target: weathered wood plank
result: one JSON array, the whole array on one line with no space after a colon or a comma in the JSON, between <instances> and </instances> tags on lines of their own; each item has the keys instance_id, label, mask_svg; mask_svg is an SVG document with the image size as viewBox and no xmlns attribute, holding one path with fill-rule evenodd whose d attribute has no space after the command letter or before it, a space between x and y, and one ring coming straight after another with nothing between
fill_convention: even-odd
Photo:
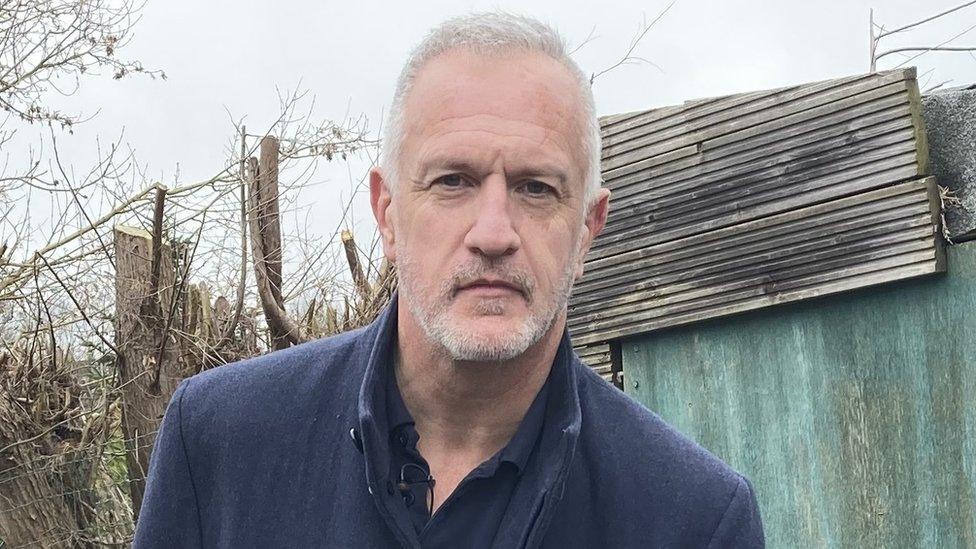
<instances>
[{"instance_id":1,"label":"weathered wood plank","mask_svg":"<svg viewBox=\"0 0 976 549\"><path fill-rule=\"evenodd\" d=\"M631 219L635 215L661 210L668 211L677 204L698 201L707 196L720 194L729 189L741 188L753 181L777 177L783 174L793 174L829 162L832 168L841 159L849 159L848 164L857 162L857 158L870 158L864 153L902 143L914 146L910 141L913 131L908 117L872 126L849 134L837 136L778 153L770 151L768 155L755 154L756 158L733 166L708 173L692 179L686 179L690 184L673 183L668 186L663 182L673 178L664 177L655 180L642 191L634 190L622 195L621 202L608 218L605 233L612 233L621 223L632 223ZM629 196L640 196L641 202L623 200Z\"/></svg>"},{"instance_id":2,"label":"weathered wood plank","mask_svg":"<svg viewBox=\"0 0 976 549\"><path fill-rule=\"evenodd\" d=\"M716 155L721 151L724 155L738 152L743 146L768 145L775 145L778 140L793 134L802 132L804 128L810 127L814 128L853 120L864 115L898 106L905 107L908 100L908 84L904 82L894 82L866 92L844 98L783 117L771 120L740 130L703 141L701 147L703 154Z\"/></svg>"},{"instance_id":3,"label":"weathered wood plank","mask_svg":"<svg viewBox=\"0 0 976 549\"><path fill-rule=\"evenodd\" d=\"M761 217L751 221L701 234L664 242L615 256L586 262L586 273L581 283L585 283L589 276L596 271L623 264L635 265L636 270L646 266L637 262L642 259L660 260L657 256L669 255L682 258L681 252L694 249L695 245L722 240L731 248L742 245L750 239L760 240L775 232L786 232L784 226L808 229L818 226L821 222L839 221L836 216L856 216L870 213L887 208L889 204L893 207L919 200L920 193L927 193L930 186L928 180L913 180L905 183L881 188L861 194L791 210L774 216Z\"/></svg>"},{"instance_id":4,"label":"weathered wood plank","mask_svg":"<svg viewBox=\"0 0 976 549\"><path fill-rule=\"evenodd\" d=\"M740 292L740 300L698 310L693 310L670 316L647 319L636 317L630 322L617 325L599 332L591 331L582 332L572 331L574 341L584 345L651 331L662 328L682 325L786 302L812 298L854 289L941 272L930 250L911 256L900 256L869 264L863 264L850 271L850 275L832 279L823 275L809 281L798 281L797 287L784 289L775 293L764 292L761 287Z\"/></svg>"},{"instance_id":5,"label":"weathered wood plank","mask_svg":"<svg viewBox=\"0 0 976 549\"><path fill-rule=\"evenodd\" d=\"M698 178L711 175L719 171L755 160L793 151L799 148L832 138L847 136L852 140L865 140L880 134L877 126L883 124L907 128L912 126L910 110L904 103L906 95L893 96L891 102L872 104L881 108L877 110L867 109L842 113L843 117L829 120L823 119L824 123L812 123L773 132L751 140L738 142L728 146L707 151L699 151L693 147L695 153L686 153L660 164L648 163L646 168L628 173L618 178L607 179L606 184L618 197L623 196L627 188L637 184L644 188L668 187L692 178ZM828 141L824 148L837 145Z\"/></svg>"},{"instance_id":6,"label":"weathered wood plank","mask_svg":"<svg viewBox=\"0 0 976 549\"><path fill-rule=\"evenodd\" d=\"M864 94L770 121L742 130L704 141L687 145L705 158L698 163L760 147L777 146L785 139L801 135L817 128L855 120L859 117L896 106L907 107L908 91L904 83L894 83L868 94ZM657 171L664 173L685 167L688 161L671 166L666 164L674 160L661 161L657 157L671 153L667 152L658 154L657 149L645 148L647 158L619 168L605 171L603 175L611 189L625 184L628 176L652 166L663 166Z\"/></svg>"},{"instance_id":7,"label":"weathered wood plank","mask_svg":"<svg viewBox=\"0 0 976 549\"><path fill-rule=\"evenodd\" d=\"M929 150L927 136L924 119L922 115L922 107L920 93L917 80L912 79L907 82L909 100L909 104L912 114L913 126L915 130L915 140L918 145L918 167L919 173L929 174Z\"/></svg>"},{"instance_id":8,"label":"weathered wood plank","mask_svg":"<svg viewBox=\"0 0 976 549\"><path fill-rule=\"evenodd\" d=\"M780 99L764 108L750 112L738 109L726 110L698 120L696 125L685 120L683 126L666 128L672 132L682 128L688 132L681 132L680 139L694 140L700 145L711 140L720 140L724 143L739 140L780 127L788 126L823 115L825 110L838 111L906 91L904 79L899 78L880 83L873 80L861 80L867 84L844 89L835 87L835 94L829 97L817 96L814 89L800 89L800 96L785 97L767 93L761 94L767 98ZM659 131L614 135L605 139L602 159L607 161L638 149L654 152L660 150L660 146L667 145L666 140L676 137ZM641 130L654 130L650 126ZM823 87L831 87L825 82Z\"/></svg>"},{"instance_id":9,"label":"weathered wood plank","mask_svg":"<svg viewBox=\"0 0 976 549\"><path fill-rule=\"evenodd\" d=\"M612 120L607 124L601 124L601 137L605 138L615 134L622 133L659 120L676 117L677 115L686 114L693 110L715 104L734 96L723 96L690 100L680 104L633 112L622 115L619 119ZM704 113L714 112L714 109L699 111ZM720 106L719 110L729 107L727 102L724 106ZM737 94L741 96L746 94Z\"/></svg>"},{"instance_id":10,"label":"weathered wood plank","mask_svg":"<svg viewBox=\"0 0 976 549\"><path fill-rule=\"evenodd\" d=\"M870 80L865 74L840 79L828 80L801 86L789 86L775 89L750 92L686 102L680 105L646 111L621 123L613 124L604 128L603 139L613 138L606 144L611 145L617 141L625 140L632 136L661 131L682 125L686 127L690 124L707 125L731 115L741 115L761 110L777 103L784 103L820 91ZM891 72L885 72L883 76L888 77Z\"/></svg>"},{"instance_id":11,"label":"weathered wood plank","mask_svg":"<svg viewBox=\"0 0 976 549\"><path fill-rule=\"evenodd\" d=\"M655 306L662 306L720 294L730 290L748 286L753 283L763 283L835 267L849 266L869 258L881 256L909 248L913 245L922 245L916 251L925 250L932 237L931 227L918 226L914 228L910 227L905 231L913 231L879 238L880 242L867 244L857 242L844 244L814 253L813 261L778 263L766 270L754 273L744 270L741 274L736 272L724 273L701 280L679 281L657 288L646 282L635 284L632 292L653 301ZM612 317L612 308L608 304L596 319ZM576 314L569 325L576 325ZM697 305L706 304L703 299ZM832 254L841 254L833 259ZM926 250L932 252L934 258L934 250Z\"/></svg>"},{"instance_id":12,"label":"weathered wood plank","mask_svg":"<svg viewBox=\"0 0 976 549\"><path fill-rule=\"evenodd\" d=\"M839 233L868 225L917 215L921 212L928 212L930 206L923 193L903 195L880 202L872 202L858 208L846 208L809 218L733 234L724 239L713 239L712 232L695 239L694 243L682 246L670 246L674 241L650 247L637 253L628 252L629 260L625 258L599 268L594 265L588 265L585 274L574 287L581 296L606 285L607 281L621 274L635 271L651 276L685 268L691 265L705 265L757 251L793 246L828 235ZM665 246L671 251L660 251Z\"/></svg>"},{"instance_id":13,"label":"weathered wood plank","mask_svg":"<svg viewBox=\"0 0 976 549\"><path fill-rule=\"evenodd\" d=\"M608 344L598 344L589 346L579 346L573 349L581 359L587 364L592 366L604 363L609 364L610 358L610 348Z\"/></svg>"},{"instance_id":14,"label":"weathered wood plank","mask_svg":"<svg viewBox=\"0 0 976 549\"><path fill-rule=\"evenodd\" d=\"M863 153L875 152L873 158L880 154L877 150L884 148L888 145L905 144L914 145L912 128L906 124L900 126L900 130L871 139L854 143L849 147L816 149L806 157L794 158L779 164L774 164L768 159L759 159L756 171L740 173L731 179L740 185L744 185L756 180L773 178L788 174L795 175L802 170L820 167L828 172L846 169L848 166L860 164L859 159ZM664 175L623 188L615 188L615 195L619 202L628 205L645 196L660 198L678 193L684 193L705 186L712 188L719 184L730 185L724 176L727 172L720 172L701 175L701 181L679 174Z\"/></svg>"},{"instance_id":15,"label":"weathered wood plank","mask_svg":"<svg viewBox=\"0 0 976 549\"><path fill-rule=\"evenodd\" d=\"M905 74L899 70L875 79L868 79L859 84L835 89L822 94L799 93L786 102L774 95L754 104L752 109L727 111L708 116L662 130L650 136L632 139L626 151L604 158L601 164L602 171L609 171L642 159L657 153L727 135L776 119L782 118L861 93L875 89L881 85L892 84L904 86ZM615 142L610 138L605 138L604 147L612 146Z\"/></svg>"},{"instance_id":16,"label":"weathered wood plank","mask_svg":"<svg viewBox=\"0 0 976 549\"><path fill-rule=\"evenodd\" d=\"M692 212L681 219L656 221L643 225L636 225L633 229L608 236L605 240L595 243L588 255L588 259L598 259L675 238L697 234L820 202L893 184L917 176L914 151L898 156L868 163L843 172L833 173L825 177L804 181L801 177L796 184L783 187L773 187L771 191L738 201L731 207L727 204Z\"/></svg>"},{"instance_id":17,"label":"weathered wood plank","mask_svg":"<svg viewBox=\"0 0 976 549\"><path fill-rule=\"evenodd\" d=\"M610 347L607 343L575 348L573 349L583 362L607 381L612 382L613 368Z\"/></svg>"},{"instance_id":18,"label":"weathered wood plank","mask_svg":"<svg viewBox=\"0 0 976 549\"><path fill-rule=\"evenodd\" d=\"M655 295L662 296L691 287L703 286L723 278L726 273L735 277L773 271L782 265L800 265L859 250L865 250L931 235L933 231L926 203L906 217L873 223L866 221L860 226L833 233L834 228L806 242L747 253L717 262L697 266L695 259L669 264L669 272L625 272L618 276L599 279L600 285L581 291L571 304L574 322L587 312L613 306L620 295L620 302L632 301L646 289L652 289Z\"/></svg>"},{"instance_id":19,"label":"weathered wood plank","mask_svg":"<svg viewBox=\"0 0 976 549\"><path fill-rule=\"evenodd\" d=\"M895 250L924 250L930 245L932 230L924 213L921 217L909 218L872 227L862 232L851 231L840 237L796 248L807 253L779 256L777 251L743 259L744 267L732 269L722 265L711 270L691 271L636 281L623 287L613 287L586 297L598 302L573 307L572 327L641 310L641 306L623 306L653 300L663 302L681 302L721 293L733 283L737 285L783 276L803 270L818 270L859 261L873 254L886 254Z\"/></svg>"},{"instance_id":20,"label":"weathered wood plank","mask_svg":"<svg viewBox=\"0 0 976 549\"><path fill-rule=\"evenodd\" d=\"M927 186L927 197L931 206L930 211L930 222L936 235L935 246L936 265L939 272L943 272L947 269L946 260L946 247L947 243L944 237L945 231L943 212L941 211L942 201L942 191L940 187L936 182L936 178L931 176L925 179Z\"/></svg>"}]
</instances>

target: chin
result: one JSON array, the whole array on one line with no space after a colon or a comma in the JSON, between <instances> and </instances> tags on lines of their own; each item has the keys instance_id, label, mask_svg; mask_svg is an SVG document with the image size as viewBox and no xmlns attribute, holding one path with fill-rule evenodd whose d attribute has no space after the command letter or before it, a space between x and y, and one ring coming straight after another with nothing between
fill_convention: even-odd
<instances>
[{"instance_id":1,"label":"chin","mask_svg":"<svg viewBox=\"0 0 976 549\"><path fill-rule=\"evenodd\" d=\"M532 307L520 296L516 298L467 295L458 299L426 299L408 291L407 277L404 277L403 297L411 315L426 336L429 343L442 350L455 361L476 362L502 362L517 358L543 338L551 327L558 313L558 307L546 308L540 311Z\"/></svg>"},{"instance_id":2,"label":"chin","mask_svg":"<svg viewBox=\"0 0 976 549\"><path fill-rule=\"evenodd\" d=\"M452 359L459 362L502 362L514 359L521 355L534 343L524 339L517 340L510 338L501 339L480 337L467 334L459 334L459 337L447 338L441 341L448 356Z\"/></svg>"},{"instance_id":3,"label":"chin","mask_svg":"<svg viewBox=\"0 0 976 549\"><path fill-rule=\"evenodd\" d=\"M452 359L460 361L497 362L510 360L519 356L540 340L548 328L548 323L541 323L532 317L498 316L457 316L449 315L446 322L437 323L428 334L435 341L443 347Z\"/></svg>"}]
</instances>

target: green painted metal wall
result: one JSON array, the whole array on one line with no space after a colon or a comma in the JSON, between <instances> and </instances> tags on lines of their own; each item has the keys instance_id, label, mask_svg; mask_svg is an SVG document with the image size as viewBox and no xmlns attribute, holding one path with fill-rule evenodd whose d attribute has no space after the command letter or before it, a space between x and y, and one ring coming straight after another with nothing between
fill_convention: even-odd
<instances>
[{"instance_id":1,"label":"green painted metal wall","mask_svg":"<svg viewBox=\"0 0 976 549\"><path fill-rule=\"evenodd\" d=\"M976 242L949 248L948 274L779 307L621 341L626 391L753 480L760 500L769 547L976 547Z\"/></svg>"}]
</instances>

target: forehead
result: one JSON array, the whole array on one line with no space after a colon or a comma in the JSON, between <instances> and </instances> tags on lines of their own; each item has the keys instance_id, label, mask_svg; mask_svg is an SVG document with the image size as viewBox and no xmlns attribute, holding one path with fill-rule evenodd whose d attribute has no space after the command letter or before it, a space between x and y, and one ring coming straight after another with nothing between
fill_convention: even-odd
<instances>
[{"instance_id":1,"label":"forehead","mask_svg":"<svg viewBox=\"0 0 976 549\"><path fill-rule=\"evenodd\" d=\"M405 153L424 154L423 149L436 144L479 147L479 135L501 137L517 151L526 154L536 154L538 147L552 153L563 153L575 158L581 152L583 119L577 80L562 63L542 54L515 51L486 56L464 50L455 50L441 54L425 64L418 74L404 106ZM487 155L492 151L477 151Z\"/></svg>"}]
</instances>

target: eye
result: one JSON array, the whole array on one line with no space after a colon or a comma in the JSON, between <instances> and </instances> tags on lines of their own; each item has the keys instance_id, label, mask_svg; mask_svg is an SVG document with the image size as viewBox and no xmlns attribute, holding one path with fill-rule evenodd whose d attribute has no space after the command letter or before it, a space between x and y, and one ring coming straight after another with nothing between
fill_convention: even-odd
<instances>
[{"instance_id":1,"label":"eye","mask_svg":"<svg viewBox=\"0 0 976 549\"><path fill-rule=\"evenodd\" d=\"M551 186L538 180L531 180L523 183L520 187L521 191L530 196L537 196L556 195L556 190Z\"/></svg>"},{"instance_id":2,"label":"eye","mask_svg":"<svg viewBox=\"0 0 976 549\"><path fill-rule=\"evenodd\" d=\"M456 189L465 185L465 181L461 175L457 174L449 174L436 178L431 185L452 189Z\"/></svg>"}]
</instances>

